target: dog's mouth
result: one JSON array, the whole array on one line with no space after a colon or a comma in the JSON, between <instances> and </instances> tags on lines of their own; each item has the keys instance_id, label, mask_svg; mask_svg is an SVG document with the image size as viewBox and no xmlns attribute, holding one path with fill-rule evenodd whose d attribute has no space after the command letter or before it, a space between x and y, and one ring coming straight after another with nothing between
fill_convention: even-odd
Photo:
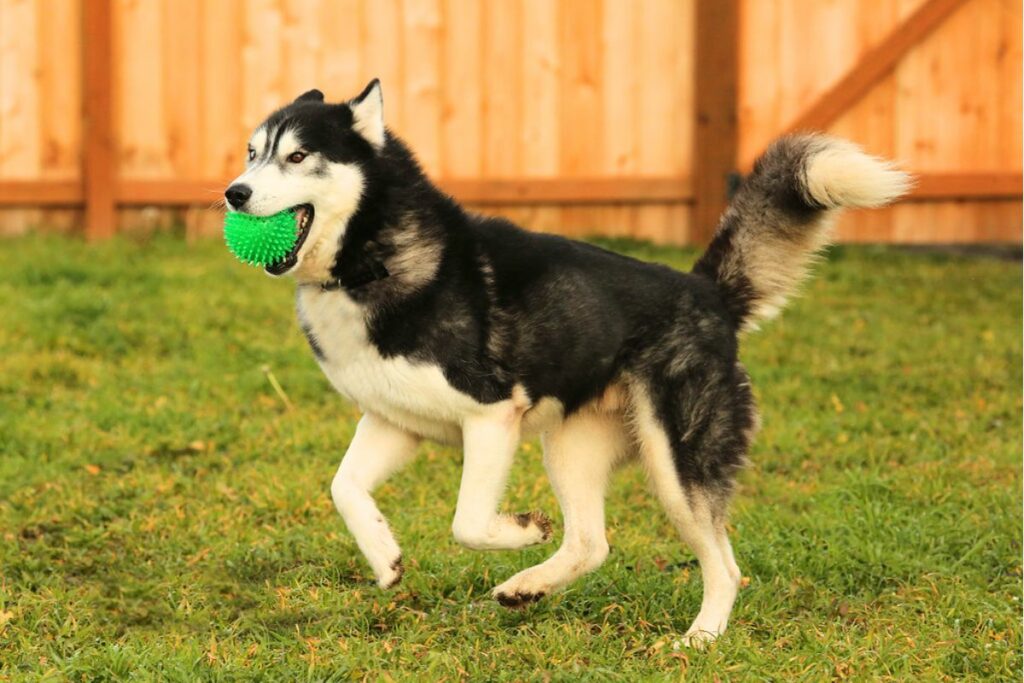
<instances>
[{"instance_id":1,"label":"dog's mouth","mask_svg":"<svg viewBox=\"0 0 1024 683\"><path fill-rule=\"evenodd\" d=\"M314 218L314 207L310 204L301 204L291 208L294 213L297 238L294 246L282 259L265 267L266 272L272 275L282 275L297 264L297 255L309 234Z\"/></svg>"}]
</instances>

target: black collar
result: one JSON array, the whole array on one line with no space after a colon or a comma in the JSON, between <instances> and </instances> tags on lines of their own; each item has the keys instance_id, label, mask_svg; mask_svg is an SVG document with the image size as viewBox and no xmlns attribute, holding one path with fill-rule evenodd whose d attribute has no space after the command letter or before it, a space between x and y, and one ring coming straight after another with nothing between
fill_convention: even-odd
<instances>
[{"instance_id":1,"label":"black collar","mask_svg":"<svg viewBox=\"0 0 1024 683\"><path fill-rule=\"evenodd\" d=\"M321 283L321 290L330 291L343 289L352 290L360 288L364 286L390 277L390 273L382 262L375 261L368 261L360 268L354 272L344 274L332 280Z\"/></svg>"}]
</instances>

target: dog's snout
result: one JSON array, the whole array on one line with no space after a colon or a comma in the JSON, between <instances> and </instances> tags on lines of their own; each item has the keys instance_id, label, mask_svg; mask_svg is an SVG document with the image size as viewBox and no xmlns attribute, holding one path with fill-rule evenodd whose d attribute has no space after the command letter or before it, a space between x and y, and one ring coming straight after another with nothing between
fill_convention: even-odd
<instances>
[{"instance_id":1,"label":"dog's snout","mask_svg":"<svg viewBox=\"0 0 1024 683\"><path fill-rule=\"evenodd\" d=\"M242 208L252 194L252 190L248 185L242 184L233 184L226 189L225 196L227 201L230 206L236 210Z\"/></svg>"}]
</instances>

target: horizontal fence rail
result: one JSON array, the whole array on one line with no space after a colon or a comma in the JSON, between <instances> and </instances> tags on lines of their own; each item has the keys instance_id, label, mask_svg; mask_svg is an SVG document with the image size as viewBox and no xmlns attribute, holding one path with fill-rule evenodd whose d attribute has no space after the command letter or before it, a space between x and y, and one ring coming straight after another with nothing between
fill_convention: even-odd
<instances>
[{"instance_id":1,"label":"horizontal fence rail","mask_svg":"<svg viewBox=\"0 0 1024 683\"><path fill-rule=\"evenodd\" d=\"M464 203L498 205L634 203L671 202L693 203L694 195L689 178L627 177L623 178L529 179L453 179L438 181L442 190ZM915 184L905 201L1013 199L1020 197L1024 176L1020 173L934 173L916 176ZM218 204L230 180L190 181L160 180L127 180L112 183L112 203L121 206L197 205ZM76 181L0 181L0 206L47 206L80 207L87 203L85 185Z\"/></svg>"}]
</instances>

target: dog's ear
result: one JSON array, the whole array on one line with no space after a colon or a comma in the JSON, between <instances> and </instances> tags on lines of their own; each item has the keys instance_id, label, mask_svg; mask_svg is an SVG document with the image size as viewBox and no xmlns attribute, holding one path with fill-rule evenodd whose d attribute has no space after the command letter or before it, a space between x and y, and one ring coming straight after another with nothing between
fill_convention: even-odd
<instances>
[{"instance_id":1,"label":"dog's ear","mask_svg":"<svg viewBox=\"0 0 1024 683\"><path fill-rule=\"evenodd\" d=\"M379 79L374 79L366 87L361 94L348 103L353 115L353 129L361 135L377 149L383 148L385 140L385 128L383 116L383 102L382 91Z\"/></svg>"},{"instance_id":2,"label":"dog's ear","mask_svg":"<svg viewBox=\"0 0 1024 683\"><path fill-rule=\"evenodd\" d=\"M313 89L304 93L295 99L294 102L308 102L306 101L324 102L325 98L323 93L317 89Z\"/></svg>"}]
</instances>

